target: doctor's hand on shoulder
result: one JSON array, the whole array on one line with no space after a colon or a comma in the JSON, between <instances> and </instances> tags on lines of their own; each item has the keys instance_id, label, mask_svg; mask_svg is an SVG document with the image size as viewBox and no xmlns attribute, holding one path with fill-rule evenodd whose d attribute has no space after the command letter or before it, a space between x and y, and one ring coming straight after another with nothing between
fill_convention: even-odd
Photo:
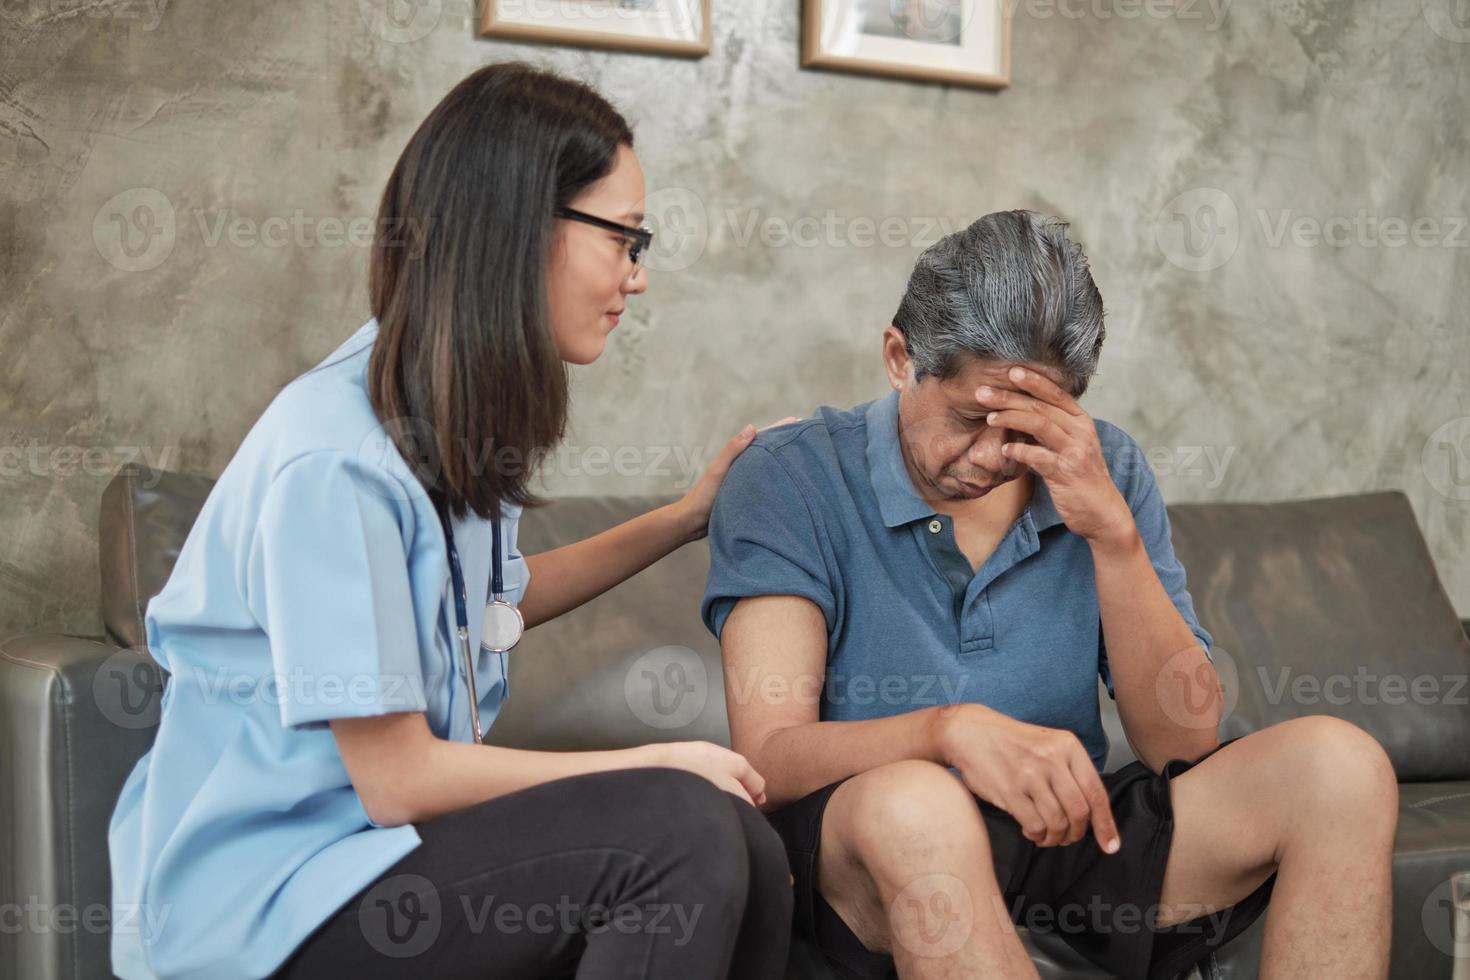
<instances>
[{"instance_id":1,"label":"doctor's hand on shoulder","mask_svg":"<svg viewBox=\"0 0 1470 980\"><path fill-rule=\"evenodd\" d=\"M722 482L734 460L751 444L757 432L799 421L800 417L792 416L772 423L757 430L754 425L748 425L727 442L696 483L674 506L683 512L684 522L691 542L706 537L710 514Z\"/></svg>"}]
</instances>

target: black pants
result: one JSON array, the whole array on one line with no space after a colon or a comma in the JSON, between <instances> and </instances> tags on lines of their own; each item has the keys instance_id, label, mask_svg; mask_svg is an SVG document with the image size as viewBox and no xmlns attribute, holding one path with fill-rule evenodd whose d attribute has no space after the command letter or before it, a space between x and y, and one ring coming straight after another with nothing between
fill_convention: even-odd
<instances>
[{"instance_id":1,"label":"black pants","mask_svg":"<svg viewBox=\"0 0 1470 980\"><path fill-rule=\"evenodd\" d=\"M350 900L302 943L274 976L282 978L351 977L494 978L774 978L784 973L791 928L792 891L783 843L758 810L693 773L667 768L641 768L559 779L416 824L422 843Z\"/></svg>"}]
</instances>

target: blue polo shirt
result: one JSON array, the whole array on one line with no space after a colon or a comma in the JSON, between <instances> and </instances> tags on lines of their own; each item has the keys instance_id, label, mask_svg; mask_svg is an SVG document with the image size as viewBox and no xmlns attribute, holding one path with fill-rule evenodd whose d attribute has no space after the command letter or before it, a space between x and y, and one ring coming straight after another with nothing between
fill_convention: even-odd
<instances>
[{"instance_id":1,"label":"blue polo shirt","mask_svg":"<svg viewBox=\"0 0 1470 980\"><path fill-rule=\"evenodd\" d=\"M764 432L737 458L723 484L709 523L711 567L701 611L705 624L718 637L735 602L745 596L784 594L806 597L822 611L827 627L827 658L820 705L820 720L867 720L945 703L979 703L1025 722L1074 731L1102 773L1109 745L1101 723L1097 677L1113 697L1089 544L1063 523L1039 474L1028 506L976 573L956 543L952 517L937 513L916 491L904 465L898 430L898 392L886 396L848 410L821 406L810 419ZM1181 565L1173 552L1164 501L1142 451L1131 437L1110 422L1094 421L1113 480L1128 503L1155 570L1173 602L1208 654L1212 638L1197 622Z\"/></svg>"}]
</instances>

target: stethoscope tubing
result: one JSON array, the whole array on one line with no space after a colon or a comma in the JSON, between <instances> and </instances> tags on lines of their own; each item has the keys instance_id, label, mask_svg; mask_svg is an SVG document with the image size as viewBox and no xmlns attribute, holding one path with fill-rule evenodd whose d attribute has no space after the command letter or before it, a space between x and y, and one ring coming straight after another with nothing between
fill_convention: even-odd
<instances>
[{"instance_id":1,"label":"stethoscope tubing","mask_svg":"<svg viewBox=\"0 0 1470 980\"><path fill-rule=\"evenodd\" d=\"M477 686L475 676L475 659L470 649L467 610L467 591L449 517L444 511L440 513L449 560L458 640L464 667L474 739L476 743L483 743L483 731L479 715ZM503 654L516 645L524 628L519 610L504 598L501 550L502 542L500 518L496 517L493 522L492 541L492 605L504 605L513 612L516 625L508 643L500 647L489 645L482 639L481 648Z\"/></svg>"}]
</instances>

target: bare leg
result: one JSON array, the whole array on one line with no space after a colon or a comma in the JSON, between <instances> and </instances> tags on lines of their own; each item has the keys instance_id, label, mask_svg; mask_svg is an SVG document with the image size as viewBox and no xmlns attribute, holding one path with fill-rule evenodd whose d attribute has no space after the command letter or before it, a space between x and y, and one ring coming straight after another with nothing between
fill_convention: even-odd
<instances>
[{"instance_id":1,"label":"bare leg","mask_svg":"<svg viewBox=\"0 0 1470 980\"><path fill-rule=\"evenodd\" d=\"M819 853L818 882L822 894L868 949L892 953L900 978L922 980L981 976L1006 980L1039 976L1009 917L994 871L986 826L971 792L945 768L925 761L906 761L878 767L848 779L833 793L825 812Z\"/></svg>"},{"instance_id":2,"label":"bare leg","mask_svg":"<svg viewBox=\"0 0 1470 980\"><path fill-rule=\"evenodd\" d=\"M1328 716L1312 716L1279 723L1236 741L1170 782L1176 827L1163 886L1159 923L1162 927L1214 912L1240 901L1276 871L1278 875L1268 910L1261 973L1263 980L1323 975L1342 980L1387 978L1392 918L1392 849L1398 809L1397 781L1391 763L1376 740L1351 723Z\"/></svg>"}]
</instances>

